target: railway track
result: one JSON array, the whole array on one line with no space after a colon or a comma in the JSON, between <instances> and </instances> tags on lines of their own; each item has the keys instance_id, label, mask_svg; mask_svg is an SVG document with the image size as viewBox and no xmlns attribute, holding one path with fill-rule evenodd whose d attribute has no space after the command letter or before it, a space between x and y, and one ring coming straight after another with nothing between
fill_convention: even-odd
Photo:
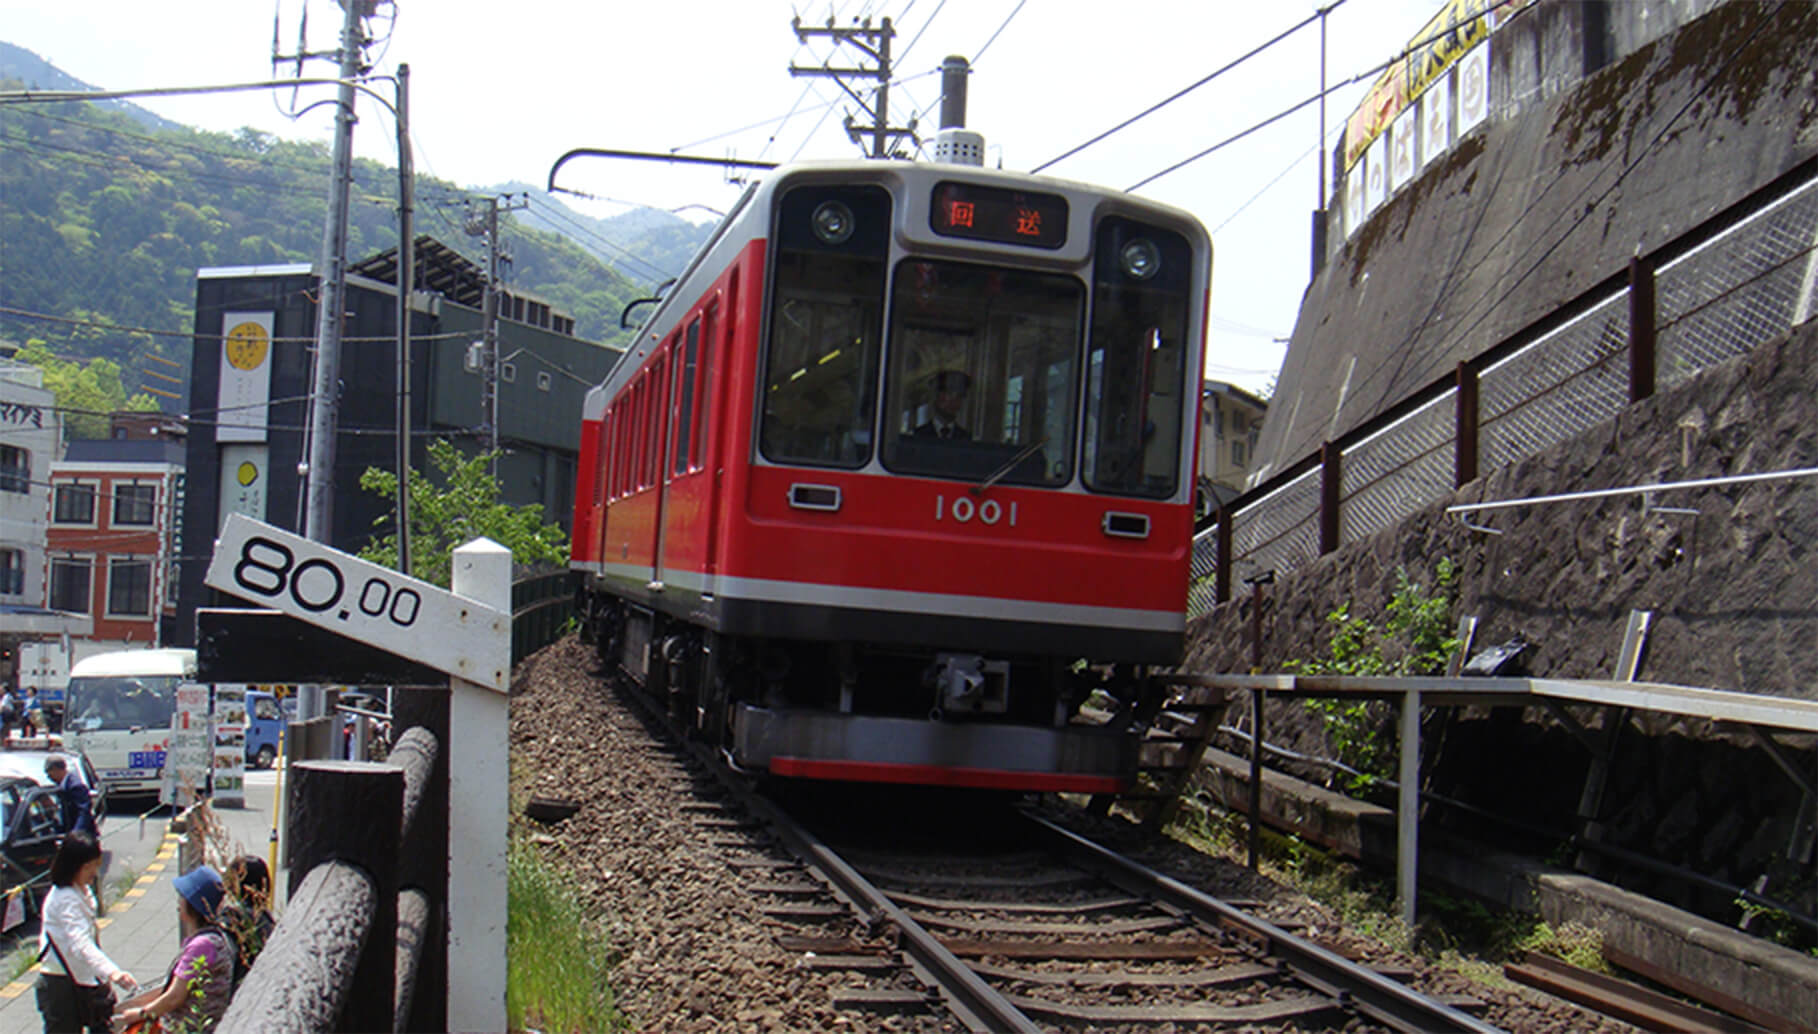
<instances>
[{"instance_id":1,"label":"railway track","mask_svg":"<svg viewBox=\"0 0 1818 1034\"><path fill-rule=\"evenodd\" d=\"M766 798L704 751L696 751L690 768L673 773L707 794L684 807L764 906L765 917L785 930L776 939L811 969L847 973L856 981L834 997L841 1010L922 1016L929 1029L1012 1031L1146 1029L1318 1029L1487 1032L1499 1030L1462 1009L1470 1004L1438 1000L1245 910L1246 902L1220 901L1026 811L1004 806L972 820L990 828L984 850L930 848L929 831L844 842L849 824L797 817L799 808Z\"/></svg>"}]
</instances>

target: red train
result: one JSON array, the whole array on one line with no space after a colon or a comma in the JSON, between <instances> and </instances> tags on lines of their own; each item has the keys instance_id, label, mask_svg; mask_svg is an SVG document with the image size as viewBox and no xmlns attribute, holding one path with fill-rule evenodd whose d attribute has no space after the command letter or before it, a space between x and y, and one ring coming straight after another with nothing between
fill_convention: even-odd
<instances>
[{"instance_id":1,"label":"red train","mask_svg":"<svg viewBox=\"0 0 1818 1034\"><path fill-rule=\"evenodd\" d=\"M585 623L605 659L621 667L742 766L784 777L1090 792L1121 790L1134 778L1135 742L1124 720L1101 726L1076 720L1081 703L1099 687L1134 707L1146 666L1177 663L1183 642L1210 241L1191 215L1118 192L964 165L870 161L786 166L749 188L647 322L618 368L586 397L573 535L573 566L585 573Z\"/></svg>"}]
</instances>

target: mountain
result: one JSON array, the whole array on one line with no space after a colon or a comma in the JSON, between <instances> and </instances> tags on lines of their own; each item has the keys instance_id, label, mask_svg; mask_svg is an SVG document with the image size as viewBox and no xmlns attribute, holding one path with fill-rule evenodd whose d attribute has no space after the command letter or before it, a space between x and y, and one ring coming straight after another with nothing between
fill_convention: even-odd
<instances>
[{"instance_id":1,"label":"mountain","mask_svg":"<svg viewBox=\"0 0 1818 1034\"><path fill-rule=\"evenodd\" d=\"M33 52L0 40L0 80L17 80L26 89L61 90L95 90L99 88L68 75ZM145 109L124 100L108 100L96 103L104 109L126 114L146 128L154 130L174 130L182 128L180 124L163 118Z\"/></svg>"},{"instance_id":2,"label":"mountain","mask_svg":"<svg viewBox=\"0 0 1818 1034\"><path fill-rule=\"evenodd\" d=\"M86 103L0 105L0 309L0 338L20 342L39 338L66 359L106 358L120 363L129 392L172 384L146 375L188 370L197 268L315 262L327 209L329 153L325 143L286 141L252 129L221 133L145 123L130 111ZM539 228L528 209L505 217L501 230L514 258L508 281L575 317L577 336L606 343L621 338L618 317L627 302L650 293L659 269L680 268L692 246L671 242L644 258L634 251L650 240L688 237L689 225L662 212L643 236L588 219L549 200L536 205L550 229ZM374 161L355 161L347 254L352 262L397 245L395 171ZM465 210L479 195L443 180L418 178L416 229L478 261L478 241L464 233ZM44 88L79 89L85 86L41 62L26 71ZM588 249L625 238L617 272ZM21 78L0 85L0 89L20 89ZM11 61L30 53L10 46Z\"/></svg>"},{"instance_id":3,"label":"mountain","mask_svg":"<svg viewBox=\"0 0 1818 1034\"><path fill-rule=\"evenodd\" d=\"M603 262L632 281L654 288L657 284L679 275L695 252L713 232L714 223L694 224L664 210L639 207L610 218L598 218L575 211L553 193L517 180L486 191L490 193L523 195L529 206L515 215L522 224L570 237Z\"/></svg>"}]
</instances>

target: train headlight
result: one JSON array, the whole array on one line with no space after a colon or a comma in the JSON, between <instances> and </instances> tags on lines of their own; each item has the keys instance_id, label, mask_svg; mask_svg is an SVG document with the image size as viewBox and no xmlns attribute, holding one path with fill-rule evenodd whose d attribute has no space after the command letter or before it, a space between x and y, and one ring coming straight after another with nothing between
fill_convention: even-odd
<instances>
[{"instance_id":1,"label":"train headlight","mask_svg":"<svg viewBox=\"0 0 1818 1034\"><path fill-rule=\"evenodd\" d=\"M1140 281L1150 280L1160 269L1162 262L1159 249L1153 241L1147 238L1139 238L1124 245L1119 254L1122 271L1132 279Z\"/></svg>"},{"instance_id":2,"label":"train headlight","mask_svg":"<svg viewBox=\"0 0 1818 1034\"><path fill-rule=\"evenodd\" d=\"M824 201L814 211L811 218L812 229L816 237L826 245L841 245L852 236L855 228L855 218L850 208L840 201Z\"/></svg>"}]
</instances>

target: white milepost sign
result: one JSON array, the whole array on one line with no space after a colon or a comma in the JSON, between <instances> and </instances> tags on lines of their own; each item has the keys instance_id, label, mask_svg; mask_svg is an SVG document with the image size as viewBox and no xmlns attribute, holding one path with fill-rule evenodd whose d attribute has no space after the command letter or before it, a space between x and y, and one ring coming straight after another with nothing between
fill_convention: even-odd
<instances>
[{"instance_id":1,"label":"white milepost sign","mask_svg":"<svg viewBox=\"0 0 1818 1034\"><path fill-rule=\"evenodd\" d=\"M205 585L502 693L509 688L510 614L237 513L228 515L205 578Z\"/></svg>"}]
</instances>

